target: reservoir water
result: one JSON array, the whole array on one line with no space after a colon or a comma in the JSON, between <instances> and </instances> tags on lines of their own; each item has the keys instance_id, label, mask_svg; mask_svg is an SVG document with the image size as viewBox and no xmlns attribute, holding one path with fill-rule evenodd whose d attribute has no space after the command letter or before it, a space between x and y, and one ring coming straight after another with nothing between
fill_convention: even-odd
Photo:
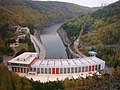
<instances>
[{"instance_id":1,"label":"reservoir water","mask_svg":"<svg viewBox=\"0 0 120 90\"><path fill-rule=\"evenodd\" d=\"M57 32L57 31L60 27L62 24L63 23L58 23L60 24L55 24L50 26L43 29L41 35L41 39L42 43L46 50L46 57L49 59L63 59L67 58L66 48L63 43L60 37Z\"/></svg>"}]
</instances>

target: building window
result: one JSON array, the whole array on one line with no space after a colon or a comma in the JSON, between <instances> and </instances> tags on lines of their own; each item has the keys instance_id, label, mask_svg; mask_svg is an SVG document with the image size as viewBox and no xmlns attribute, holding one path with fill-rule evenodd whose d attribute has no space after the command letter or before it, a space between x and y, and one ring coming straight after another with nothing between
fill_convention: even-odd
<instances>
[{"instance_id":1,"label":"building window","mask_svg":"<svg viewBox=\"0 0 120 90\"><path fill-rule=\"evenodd\" d=\"M72 66L71 71L71 73L74 73L74 68Z\"/></svg>"},{"instance_id":2,"label":"building window","mask_svg":"<svg viewBox=\"0 0 120 90\"><path fill-rule=\"evenodd\" d=\"M102 69L101 68L101 65L98 65L98 70Z\"/></svg>"},{"instance_id":3,"label":"building window","mask_svg":"<svg viewBox=\"0 0 120 90\"><path fill-rule=\"evenodd\" d=\"M64 69L60 68L60 74L64 73L63 72L62 70Z\"/></svg>"},{"instance_id":4,"label":"building window","mask_svg":"<svg viewBox=\"0 0 120 90\"><path fill-rule=\"evenodd\" d=\"M12 67L12 71L14 72L14 67Z\"/></svg>"},{"instance_id":5,"label":"building window","mask_svg":"<svg viewBox=\"0 0 120 90\"><path fill-rule=\"evenodd\" d=\"M95 65L95 70L97 70L97 65Z\"/></svg>"},{"instance_id":6,"label":"building window","mask_svg":"<svg viewBox=\"0 0 120 90\"><path fill-rule=\"evenodd\" d=\"M68 68L68 73L70 73L70 68Z\"/></svg>"},{"instance_id":7,"label":"building window","mask_svg":"<svg viewBox=\"0 0 120 90\"><path fill-rule=\"evenodd\" d=\"M17 72L17 67L15 67L15 72Z\"/></svg>"},{"instance_id":8,"label":"building window","mask_svg":"<svg viewBox=\"0 0 120 90\"><path fill-rule=\"evenodd\" d=\"M41 69L41 74L43 74L44 73L44 69L42 67Z\"/></svg>"},{"instance_id":9,"label":"building window","mask_svg":"<svg viewBox=\"0 0 120 90\"><path fill-rule=\"evenodd\" d=\"M27 68L24 68L24 73L27 73Z\"/></svg>"},{"instance_id":10,"label":"building window","mask_svg":"<svg viewBox=\"0 0 120 90\"><path fill-rule=\"evenodd\" d=\"M84 72L84 67L82 67L82 72Z\"/></svg>"},{"instance_id":11,"label":"building window","mask_svg":"<svg viewBox=\"0 0 120 90\"><path fill-rule=\"evenodd\" d=\"M85 69L86 73L88 70L88 66L86 66L86 71Z\"/></svg>"},{"instance_id":12,"label":"building window","mask_svg":"<svg viewBox=\"0 0 120 90\"><path fill-rule=\"evenodd\" d=\"M40 68L37 68L37 72L39 75L40 71Z\"/></svg>"},{"instance_id":13,"label":"building window","mask_svg":"<svg viewBox=\"0 0 120 90\"><path fill-rule=\"evenodd\" d=\"M45 68L45 74L47 74L47 68Z\"/></svg>"},{"instance_id":14,"label":"building window","mask_svg":"<svg viewBox=\"0 0 120 90\"><path fill-rule=\"evenodd\" d=\"M78 73L82 72L81 71L81 67L78 68Z\"/></svg>"},{"instance_id":15,"label":"building window","mask_svg":"<svg viewBox=\"0 0 120 90\"><path fill-rule=\"evenodd\" d=\"M77 73L77 67L75 67L75 73Z\"/></svg>"},{"instance_id":16,"label":"building window","mask_svg":"<svg viewBox=\"0 0 120 90\"><path fill-rule=\"evenodd\" d=\"M49 68L49 74L51 74L51 68Z\"/></svg>"},{"instance_id":17,"label":"building window","mask_svg":"<svg viewBox=\"0 0 120 90\"><path fill-rule=\"evenodd\" d=\"M36 68L34 68L33 71L36 71Z\"/></svg>"},{"instance_id":18,"label":"building window","mask_svg":"<svg viewBox=\"0 0 120 90\"><path fill-rule=\"evenodd\" d=\"M66 73L66 68L64 68L64 73Z\"/></svg>"}]
</instances>

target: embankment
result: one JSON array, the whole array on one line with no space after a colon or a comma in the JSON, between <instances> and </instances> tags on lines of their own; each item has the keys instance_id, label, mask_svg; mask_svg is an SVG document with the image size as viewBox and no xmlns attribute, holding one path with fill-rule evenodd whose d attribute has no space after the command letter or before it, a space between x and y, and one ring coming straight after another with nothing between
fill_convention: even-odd
<instances>
[{"instance_id":1,"label":"embankment","mask_svg":"<svg viewBox=\"0 0 120 90\"><path fill-rule=\"evenodd\" d=\"M72 58L77 57L81 58L81 56L77 54L72 50L70 46L72 43L69 39L68 40L67 34L63 28L59 28L61 29L57 29L59 30L57 31L65 47L67 48L66 51L68 55L68 58Z\"/></svg>"},{"instance_id":2,"label":"embankment","mask_svg":"<svg viewBox=\"0 0 120 90\"><path fill-rule=\"evenodd\" d=\"M36 30L34 35L31 35L31 40L32 40L37 53L41 54L40 55L40 59L45 59L46 55L46 51L44 47L41 42L40 35L40 31L38 30Z\"/></svg>"},{"instance_id":3,"label":"embankment","mask_svg":"<svg viewBox=\"0 0 120 90\"><path fill-rule=\"evenodd\" d=\"M71 41L68 39L67 34L65 31L65 29L64 31L61 27L60 29L57 30L59 31L57 31L60 37L63 42L64 45L67 46L71 44Z\"/></svg>"}]
</instances>

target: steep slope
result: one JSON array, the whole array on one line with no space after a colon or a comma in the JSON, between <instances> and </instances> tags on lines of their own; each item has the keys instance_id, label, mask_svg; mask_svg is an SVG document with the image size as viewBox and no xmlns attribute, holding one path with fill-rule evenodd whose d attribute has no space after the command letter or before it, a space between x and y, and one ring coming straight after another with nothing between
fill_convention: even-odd
<instances>
[{"instance_id":1,"label":"steep slope","mask_svg":"<svg viewBox=\"0 0 120 90\"><path fill-rule=\"evenodd\" d=\"M115 3L103 8L104 9L101 9L91 14L89 14L79 18L76 18L72 20L71 21L64 24L63 26L67 31L68 29L68 33L70 31L74 31L75 30L71 30L66 28L71 28L76 26L76 28L73 28L78 32L80 32L81 29L83 29L83 34L85 34L86 34L86 35L84 36L89 36L91 35L88 35L85 33L91 32L92 30L91 37L91 38L88 38L84 37L87 39L85 40L90 39L87 42L89 41L91 45L92 43L93 45L98 43L98 40L101 40L99 41L105 44L113 44L118 42L119 40L118 35L119 37L119 32L118 33L117 35L117 31L119 31L119 27L120 17L120 1L119 1ZM110 31L110 29L107 28L115 29L115 30L111 30L111 31L115 32L116 29L117 30L115 35L113 36L114 40L108 40L112 38L112 37L109 38L108 36L109 39L106 40L107 36L108 35L101 36L103 33L101 32L104 32L105 35L107 32L108 31ZM95 36L93 40L92 38L92 36L94 34L96 34L96 38ZM74 35L72 36L75 37L76 35L76 34ZM77 35L78 37L79 33L77 33Z\"/></svg>"},{"instance_id":2,"label":"steep slope","mask_svg":"<svg viewBox=\"0 0 120 90\"><path fill-rule=\"evenodd\" d=\"M72 17L81 15L85 14L92 11L91 10L90 8L89 8L76 5L67 3L57 2L42 2L27 0L0 0L1 4L0 2L0 11L1 11L0 13L3 14L2 16L1 14L1 18L5 17L8 19L3 22L4 25L4 22L11 24L12 23L23 24L34 23L36 27L37 26L49 25L49 24L65 20L66 19L68 19ZM17 22L14 20L18 20ZM4 16L5 13L6 16ZM10 22L7 21L12 21Z\"/></svg>"},{"instance_id":3,"label":"steep slope","mask_svg":"<svg viewBox=\"0 0 120 90\"><path fill-rule=\"evenodd\" d=\"M104 60L106 60L108 64L115 67L120 66L120 45L119 47L120 41L120 8L120 1L117 2L112 4L97 11L79 18L72 19L72 20L68 22L63 25L63 29L65 29L67 33L69 38L73 41L78 37L81 30L83 31L82 36L80 36L80 40L82 45L88 47L92 47L92 49L97 51L98 52L98 56ZM87 50L86 52L83 53L87 53ZM83 51L85 51L84 49ZM81 51L81 48L80 49Z\"/></svg>"}]
</instances>

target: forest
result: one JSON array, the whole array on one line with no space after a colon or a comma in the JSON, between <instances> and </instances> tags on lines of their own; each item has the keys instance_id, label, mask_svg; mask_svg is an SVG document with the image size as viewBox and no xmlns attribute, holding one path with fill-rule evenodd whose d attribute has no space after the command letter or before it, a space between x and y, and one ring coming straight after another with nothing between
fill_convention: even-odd
<instances>
[{"instance_id":1,"label":"forest","mask_svg":"<svg viewBox=\"0 0 120 90\"><path fill-rule=\"evenodd\" d=\"M38 81L33 81L33 79L30 80L25 77L20 77L15 73L9 72L7 68L3 66L0 66L0 90L119 90L120 88L120 68L117 68L115 72L111 75L107 74L107 73L101 76L102 77L95 76L92 78L93 77L89 77L86 79L70 79L70 80L66 78L64 81L58 81L60 80L56 81L46 82L45 83Z\"/></svg>"},{"instance_id":2,"label":"forest","mask_svg":"<svg viewBox=\"0 0 120 90\"><path fill-rule=\"evenodd\" d=\"M97 51L98 55L97 56L102 59L105 60L108 65L115 68L120 67L120 23L120 1L117 1L117 2L98 10L92 13L85 15L81 17L75 18L65 23L61 28L62 28L66 31L69 38L73 43L76 40L80 34L80 31L83 30L83 32L79 39L81 43L79 44L82 44L78 46L80 51L81 50L82 50L84 54L88 55L88 51L91 50ZM90 47L92 48L89 48Z\"/></svg>"},{"instance_id":3,"label":"forest","mask_svg":"<svg viewBox=\"0 0 120 90\"><path fill-rule=\"evenodd\" d=\"M80 16L85 14L88 13L92 12L92 10L90 8L76 5L74 4L59 2L43 2L39 1L25 0L0 0L0 51L1 59L4 59L3 58L3 54L7 54L7 55L11 54L11 55L15 52L9 46L10 39L14 37L15 37L14 31L15 33L15 28L12 27L17 25L24 26L28 26L29 29L31 34L34 34L34 29L39 30L40 30L44 29L42 28L55 23L62 22L65 20L70 19L70 18ZM31 48L33 46L30 42L30 40L28 40L29 42L28 41L29 47L31 44ZM22 51L20 51L20 53L24 51L26 51L22 49ZM30 50L28 50L28 51L32 51ZM33 48L32 50L33 51Z\"/></svg>"}]
</instances>

